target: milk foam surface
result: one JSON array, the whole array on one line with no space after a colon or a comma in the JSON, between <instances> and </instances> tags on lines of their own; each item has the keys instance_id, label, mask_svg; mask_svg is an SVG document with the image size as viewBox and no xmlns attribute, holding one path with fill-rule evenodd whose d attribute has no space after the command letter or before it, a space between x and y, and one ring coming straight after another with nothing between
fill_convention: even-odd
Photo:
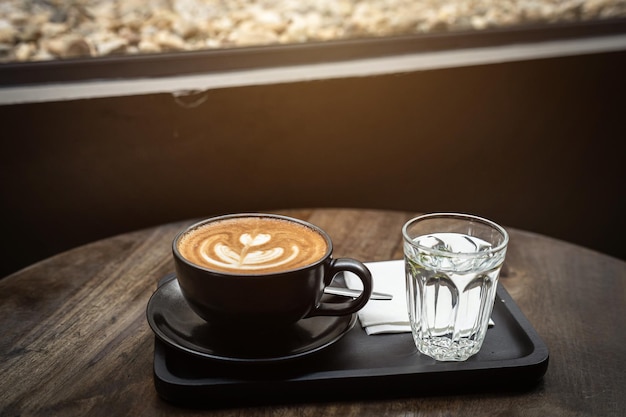
<instances>
[{"instance_id":1,"label":"milk foam surface","mask_svg":"<svg viewBox=\"0 0 626 417\"><path fill-rule=\"evenodd\" d=\"M237 217L209 222L187 232L179 239L178 249L183 257L193 263L210 269L232 273L251 274L284 271L299 268L315 262L323 258L327 251L328 245L325 238L316 231L304 225L286 220L269 217Z\"/></svg>"}]
</instances>

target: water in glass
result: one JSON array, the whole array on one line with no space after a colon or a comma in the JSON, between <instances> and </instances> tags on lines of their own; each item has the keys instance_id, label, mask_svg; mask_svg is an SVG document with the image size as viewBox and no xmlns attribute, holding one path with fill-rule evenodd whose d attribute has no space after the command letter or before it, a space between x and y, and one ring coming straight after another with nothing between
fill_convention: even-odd
<instances>
[{"instance_id":1,"label":"water in glass","mask_svg":"<svg viewBox=\"0 0 626 417\"><path fill-rule=\"evenodd\" d=\"M414 246L406 242L405 247L407 299L413 334L418 350L438 360L454 361L466 359L480 350L488 327L488 322L492 311L498 277L505 255L505 251L494 252L490 243L476 237L460 233L433 233L413 238Z\"/></svg>"}]
</instances>

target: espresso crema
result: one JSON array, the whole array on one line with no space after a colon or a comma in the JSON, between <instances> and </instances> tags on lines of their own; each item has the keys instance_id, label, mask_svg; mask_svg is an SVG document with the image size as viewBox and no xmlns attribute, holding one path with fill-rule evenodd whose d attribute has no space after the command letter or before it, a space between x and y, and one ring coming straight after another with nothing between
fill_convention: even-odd
<instances>
[{"instance_id":1,"label":"espresso crema","mask_svg":"<svg viewBox=\"0 0 626 417\"><path fill-rule=\"evenodd\" d=\"M184 258L193 263L211 269L231 273L252 274L278 272L295 269L309 265L323 258L329 248L325 238L315 230L299 223L272 217L251 217L230 218L208 222L188 231L181 236L177 244L178 251Z\"/></svg>"}]
</instances>

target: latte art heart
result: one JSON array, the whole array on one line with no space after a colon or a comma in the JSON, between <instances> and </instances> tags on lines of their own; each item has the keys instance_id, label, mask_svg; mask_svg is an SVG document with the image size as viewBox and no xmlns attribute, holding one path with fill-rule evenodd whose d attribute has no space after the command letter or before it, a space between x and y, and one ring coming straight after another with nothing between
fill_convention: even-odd
<instances>
[{"instance_id":1,"label":"latte art heart","mask_svg":"<svg viewBox=\"0 0 626 417\"><path fill-rule=\"evenodd\" d=\"M298 223L273 218L255 217L243 217L207 223L185 234L180 240L178 246L180 253L189 261L208 268L228 272L249 274L280 271L298 268L312 263L322 258L325 254L328 246L323 236L311 229Z\"/></svg>"},{"instance_id":2,"label":"latte art heart","mask_svg":"<svg viewBox=\"0 0 626 417\"><path fill-rule=\"evenodd\" d=\"M227 268L254 270L279 267L290 263L297 257L300 251L297 245L291 246L290 252L282 247L276 247L264 250L250 250L251 247L258 246L257 240L249 240L242 238L250 234L244 234L240 240L241 242L250 242L250 245L244 244L243 248L234 249L224 243L218 243L211 247L208 241L205 241L200 248L200 254L207 264ZM263 243L267 243L272 238L266 234L262 234L263 237L267 236L267 239L263 238Z\"/></svg>"}]
</instances>

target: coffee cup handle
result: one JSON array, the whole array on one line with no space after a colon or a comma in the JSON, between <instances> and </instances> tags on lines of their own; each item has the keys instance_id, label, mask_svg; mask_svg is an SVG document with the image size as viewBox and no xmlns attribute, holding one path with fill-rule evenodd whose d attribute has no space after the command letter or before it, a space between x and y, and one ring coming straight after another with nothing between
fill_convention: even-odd
<instances>
[{"instance_id":1,"label":"coffee cup handle","mask_svg":"<svg viewBox=\"0 0 626 417\"><path fill-rule=\"evenodd\" d=\"M356 260L347 258L339 258L331 261L328 275L330 278L327 283L328 285L338 273L346 271L351 272L360 278L363 285L363 291L358 297L349 301L341 303L321 303L312 311L308 315L308 317L317 316L338 316L351 314L360 310L368 302L372 292L372 278L371 273L367 267L362 263Z\"/></svg>"}]
</instances>

